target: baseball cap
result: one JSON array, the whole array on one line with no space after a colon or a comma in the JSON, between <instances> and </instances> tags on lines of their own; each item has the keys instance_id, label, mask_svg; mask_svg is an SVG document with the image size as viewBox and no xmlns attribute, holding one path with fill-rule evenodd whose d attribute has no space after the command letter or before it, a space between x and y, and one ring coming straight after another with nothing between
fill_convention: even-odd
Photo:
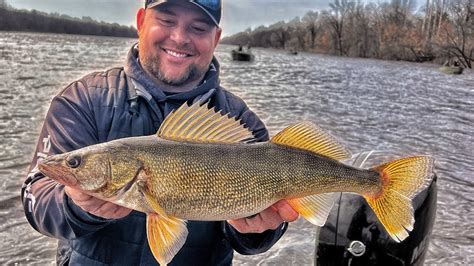
<instances>
[{"instance_id":1,"label":"baseball cap","mask_svg":"<svg viewBox=\"0 0 474 266\"><path fill-rule=\"evenodd\" d=\"M222 1L220 0L191 0L187 1L195 5L205 12L210 18L214 23L217 26L219 26L220 21L222 13ZM176 0L146 0L145 3L145 8L150 8L155 7L163 3L178 1Z\"/></svg>"}]
</instances>

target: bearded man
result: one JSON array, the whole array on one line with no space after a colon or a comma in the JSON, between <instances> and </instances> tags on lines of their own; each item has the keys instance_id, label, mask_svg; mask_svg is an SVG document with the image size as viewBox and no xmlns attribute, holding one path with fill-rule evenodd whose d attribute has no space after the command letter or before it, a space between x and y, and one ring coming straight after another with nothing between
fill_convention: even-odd
<instances>
[{"instance_id":1,"label":"bearded man","mask_svg":"<svg viewBox=\"0 0 474 266\"><path fill-rule=\"evenodd\" d=\"M219 64L213 55L222 33L220 26L222 4L220 0L199 0L191 1L177 0L159 1L147 0L137 14L137 25L140 41L131 48L124 66L88 75L64 88L52 101L40 134L34 158L22 190L22 199L26 217L33 228L43 234L59 239L57 263L77 265L152 265L157 264L149 248L146 235L145 214L93 197L78 190L58 184L37 170L37 162L46 156L63 153L91 145L121 138L155 134L166 116L172 111L187 102L206 101L213 107L239 119L250 129L259 141L268 141L268 133L263 123L247 106L244 101L222 88L219 83ZM185 244L169 265L231 265L234 251L247 255L265 252L282 236L287 226L286 221L293 221L299 216L285 201L281 201L254 216L235 220L210 222L198 221L189 221L187 225L189 233Z\"/></svg>"}]
</instances>

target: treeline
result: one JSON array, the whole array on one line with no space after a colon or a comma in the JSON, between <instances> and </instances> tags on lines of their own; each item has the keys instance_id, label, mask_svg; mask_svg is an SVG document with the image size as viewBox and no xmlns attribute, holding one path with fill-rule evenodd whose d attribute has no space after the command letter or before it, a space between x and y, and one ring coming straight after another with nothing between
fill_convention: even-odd
<instances>
[{"instance_id":1,"label":"treeline","mask_svg":"<svg viewBox=\"0 0 474 266\"><path fill-rule=\"evenodd\" d=\"M321 12L310 11L301 18L298 17L288 22L279 22L269 26L262 26L244 31L223 39L222 43L237 45L249 45L253 47L261 47L314 52L355 57L377 58L391 60L402 60L423 62L433 60L439 63L448 61L452 63L457 61L464 67L472 68L474 60L474 13L473 0L427 0L419 12L415 12L416 6L416 0L395 0L385 3L365 3L365 1L335 0L329 5L329 9Z\"/></svg>"},{"instance_id":2,"label":"treeline","mask_svg":"<svg viewBox=\"0 0 474 266\"><path fill-rule=\"evenodd\" d=\"M35 10L31 11L19 10L12 8L5 4L5 0L0 0L0 31L16 31L37 32L60 33L68 34L91 35L125 37L137 38L137 30L133 27L122 26L116 23L97 22L89 17L84 17L81 19L59 14L49 14Z\"/></svg>"}]
</instances>

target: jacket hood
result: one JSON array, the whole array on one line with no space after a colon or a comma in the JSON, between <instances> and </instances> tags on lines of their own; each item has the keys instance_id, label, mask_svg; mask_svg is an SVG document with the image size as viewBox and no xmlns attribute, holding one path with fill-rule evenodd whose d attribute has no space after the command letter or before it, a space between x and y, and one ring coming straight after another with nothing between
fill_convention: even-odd
<instances>
[{"instance_id":1,"label":"jacket hood","mask_svg":"<svg viewBox=\"0 0 474 266\"><path fill-rule=\"evenodd\" d=\"M141 84L153 97L157 102L172 101L177 101L181 102L190 100L207 93L211 90L219 87L220 82L219 75L220 66L215 56L212 61L209 69L200 85L190 91L167 95L147 74L139 63L138 56L138 44L134 44L128 53L124 68L125 72L128 76Z\"/></svg>"}]
</instances>

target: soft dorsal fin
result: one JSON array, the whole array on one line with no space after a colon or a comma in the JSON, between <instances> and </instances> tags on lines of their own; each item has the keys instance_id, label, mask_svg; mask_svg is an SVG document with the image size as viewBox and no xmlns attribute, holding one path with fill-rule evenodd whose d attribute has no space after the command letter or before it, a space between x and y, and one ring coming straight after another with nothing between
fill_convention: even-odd
<instances>
[{"instance_id":1,"label":"soft dorsal fin","mask_svg":"<svg viewBox=\"0 0 474 266\"><path fill-rule=\"evenodd\" d=\"M308 121L305 121L288 127L279 133L271 139L272 143L301 149L323 155L336 160L341 160L350 158L350 152L337 142L337 140L329 134L314 124Z\"/></svg>"},{"instance_id":2,"label":"soft dorsal fin","mask_svg":"<svg viewBox=\"0 0 474 266\"><path fill-rule=\"evenodd\" d=\"M167 140L191 142L204 143L233 143L250 141L254 139L252 132L241 124L241 121L231 117L228 115L224 115L212 108L208 108L206 104L202 105L200 101L190 106L186 103L176 110L167 116L157 133L159 137Z\"/></svg>"}]
</instances>

